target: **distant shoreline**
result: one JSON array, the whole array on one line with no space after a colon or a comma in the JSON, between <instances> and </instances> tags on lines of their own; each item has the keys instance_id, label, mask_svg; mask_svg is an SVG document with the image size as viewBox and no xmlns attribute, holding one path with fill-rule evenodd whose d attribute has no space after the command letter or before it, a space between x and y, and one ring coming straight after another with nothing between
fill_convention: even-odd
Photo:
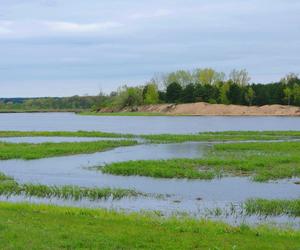
<instances>
[{"instance_id":1,"label":"distant shoreline","mask_svg":"<svg viewBox=\"0 0 300 250\"><path fill-rule=\"evenodd\" d=\"M261 116L294 117L300 117L300 107L274 104L275 105L255 106L227 105L221 104L212 104L201 102L196 103L178 104L162 104L146 105L135 107L126 107L120 110L115 110L107 108L104 108L96 112L96 111L72 109L68 110L0 110L0 114L15 113L75 113L81 115L110 116L233 116L231 117L240 116Z\"/></svg>"},{"instance_id":2,"label":"distant shoreline","mask_svg":"<svg viewBox=\"0 0 300 250\"><path fill-rule=\"evenodd\" d=\"M105 108L100 110L97 112L81 112L80 115L118 116L118 115L123 116L285 116L296 117L300 116L300 107L280 105L250 106L232 105L216 104L212 104L201 102L196 103L180 104L162 104L148 105L140 106L132 108L127 107L121 110L117 111Z\"/></svg>"},{"instance_id":3,"label":"distant shoreline","mask_svg":"<svg viewBox=\"0 0 300 250\"><path fill-rule=\"evenodd\" d=\"M0 110L0 114L18 113L77 113L90 111L88 110Z\"/></svg>"}]
</instances>

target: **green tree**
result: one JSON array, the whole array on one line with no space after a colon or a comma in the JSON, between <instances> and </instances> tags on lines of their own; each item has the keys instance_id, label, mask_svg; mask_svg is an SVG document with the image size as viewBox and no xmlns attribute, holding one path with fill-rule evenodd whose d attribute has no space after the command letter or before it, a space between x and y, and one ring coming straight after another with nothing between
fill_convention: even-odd
<instances>
[{"instance_id":1,"label":"green tree","mask_svg":"<svg viewBox=\"0 0 300 250\"><path fill-rule=\"evenodd\" d=\"M298 85L294 87L293 90L293 100L295 105L300 106L300 85Z\"/></svg>"},{"instance_id":2,"label":"green tree","mask_svg":"<svg viewBox=\"0 0 300 250\"><path fill-rule=\"evenodd\" d=\"M245 93L245 99L249 106L252 106L253 101L255 96L255 93L252 87L248 87L247 91Z\"/></svg>"},{"instance_id":3,"label":"green tree","mask_svg":"<svg viewBox=\"0 0 300 250\"><path fill-rule=\"evenodd\" d=\"M159 102L159 97L158 88L156 84L150 83L145 86L143 93L144 103L147 104L155 104Z\"/></svg>"},{"instance_id":4,"label":"green tree","mask_svg":"<svg viewBox=\"0 0 300 250\"><path fill-rule=\"evenodd\" d=\"M164 82L166 87L167 87L171 84L175 82L179 84L182 87L184 87L189 84L193 82L193 78L191 73L188 71L182 70L178 70L178 71L167 74L164 78Z\"/></svg>"},{"instance_id":5,"label":"green tree","mask_svg":"<svg viewBox=\"0 0 300 250\"><path fill-rule=\"evenodd\" d=\"M286 101L288 105L290 105L293 92L291 88L288 87L284 89L284 98Z\"/></svg>"},{"instance_id":6,"label":"green tree","mask_svg":"<svg viewBox=\"0 0 300 250\"><path fill-rule=\"evenodd\" d=\"M228 94L228 98L231 104L242 105L243 101L243 96L242 87L239 85L235 83L232 84L231 83L229 89Z\"/></svg>"},{"instance_id":7,"label":"green tree","mask_svg":"<svg viewBox=\"0 0 300 250\"><path fill-rule=\"evenodd\" d=\"M222 72L218 72L214 70L211 68L206 68L204 69L197 69L195 70L193 75L194 75L195 82L204 85L213 85L225 80L225 74Z\"/></svg>"},{"instance_id":8,"label":"green tree","mask_svg":"<svg viewBox=\"0 0 300 250\"><path fill-rule=\"evenodd\" d=\"M167 102L172 103L176 103L180 102L182 92L182 88L180 84L176 82L174 82L169 85L168 86L166 92L166 98Z\"/></svg>"},{"instance_id":9,"label":"green tree","mask_svg":"<svg viewBox=\"0 0 300 250\"><path fill-rule=\"evenodd\" d=\"M219 86L220 96L219 98L221 103L224 104L230 104L230 102L228 98L228 93L230 88L230 84L226 83L221 84Z\"/></svg>"},{"instance_id":10,"label":"green tree","mask_svg":"<svg viewBox=\"0 0 300 250\"><path fill-rule=\"evenodd\" d=\"M116 100L116 105L120 108L127 107L131 107L141 105L143 102L143 96L142 89L139 87L133 87L123 86L118 90L118 94Z\"/></svg>"},{"instance_id":11,"label":"green tree","mask_svg":"<svg viewBox=\"0 0 300 250\"><path fill-rule=\"evenodd\" d=\"M193 84L188 84L182 91L182 102L186 103L190 103L195 102L195 85Z\"/></svg>"}]
</instances>

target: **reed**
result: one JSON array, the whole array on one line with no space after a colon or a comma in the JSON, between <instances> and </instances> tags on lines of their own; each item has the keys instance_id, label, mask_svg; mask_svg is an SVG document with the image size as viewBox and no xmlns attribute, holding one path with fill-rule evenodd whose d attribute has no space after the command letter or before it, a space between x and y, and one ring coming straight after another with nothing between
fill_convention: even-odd
<instances>
[{"instance_id":1,"label":"reed","mask_svg":"<svg viewBox=\"0 0 300 250\"><path fill-rule=\"evenodd\" d=\"M143 193L128 189L97 188L89 188L74 186L49 186L38 184L19 184L11 178L4 175L0 173L0 195L8 197L18 195L29 197L47 198L51 198L53 197L66 200L73 200L77 201L85 198L93 201L98 200L104 199L105 200L110 198L113 199L121 199L125 197L135 197L139 196L144 195Z\"/></svg>"}]
</instances>

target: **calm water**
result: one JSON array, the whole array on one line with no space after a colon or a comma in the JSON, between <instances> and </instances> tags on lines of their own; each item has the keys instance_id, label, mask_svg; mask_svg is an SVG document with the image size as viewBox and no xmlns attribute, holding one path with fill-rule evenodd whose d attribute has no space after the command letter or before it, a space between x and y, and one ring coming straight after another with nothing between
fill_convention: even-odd
<instances>
[{"instance_id":1,"label":"calm water","mask_svg":"<svg viewBox=\"0 0 300 250\"><path fill-rule=\"evenodd\" d=\"M16 201L24 201L86 207L99 207L120 210L124 209L130 211L153 210L160 211L165 214L181 212L187 213L193 216L222 220L234 224L239 224L243 222L255 224L261 222L275 222L281 225L288 223L295 227L300 227L300 219L284 216L265 218L257 216L247 216L241 213L241 203L249 198L284 199L300 198L299 185L294 184L292 180L285 180L276 182L264 183L252 182L249 178L232 177L210 180L165 179L133 176L116 176L103 174L90 167L102 165L112 162L134 160L182 158L200 158L212 144L192 142L194 143L166 144L145 144L127 147L121 147L109 151L92 154L68 156L26 161L22 160L14 160L0 161L0 171L15 178L19 183L36 183L48 185L75 185L85 187L109 187L134 189L145 193L166 195L164 199L157 199L153 197L126 198L119 200L109 200L91 201L87 200L75 201L65 201L54 198L50 199L41 199L33 197L0 197L0 200ZM217 217L209 212L217 208L221 208L223 213ZM231 214L231 206L236 206L236 213Z\"/></svg>"},{"instance_id":2,"label":"calm water","mask_svg":"<svg viewBox=\"0 0 300 250\"><path fill-rule=\"evenodd\" d=\"M170 144L148 144L117 148L109 151L92 154L68 156L26 161L20 160L14 160L0 161L0 171L15 178L18 182L25 183L29 182L50 185L76 185L86 187L110 187L135 189L142 192L149 193L170 194L174 195L181 200L195 200L200 197L205 201L216 202L241 202L246 199L254 197L269 198L298 198L300 194L299 186L290 181L285 181L265 183L252 182L247 178L234 177L210 180L211 181L176 179L164 179L133 176L116 176L104 174L89 167L91 167L103 165L107 163L134 160L159 159L184 158L200 158L210 146L210 144L198 143L194 142L192 143Z\"/></svg>"},{"instance_id":3,"label":"calm water","mask_svg":"<svg viewBox=\"0 0 300 250\"><path fill-rule=\"evenodd\" d=\"M300 130L300 117L213 117L140 117L110 116L106 117L102 116L82 116L71 113L25 113L23 114L0 114L0 130L13 130L28 131L32 130L39 131L75 131L79 130L96 131L123 133L143 134L166 133L192 133L208 131L248 130Z\"/></svg>"}]
</instances>

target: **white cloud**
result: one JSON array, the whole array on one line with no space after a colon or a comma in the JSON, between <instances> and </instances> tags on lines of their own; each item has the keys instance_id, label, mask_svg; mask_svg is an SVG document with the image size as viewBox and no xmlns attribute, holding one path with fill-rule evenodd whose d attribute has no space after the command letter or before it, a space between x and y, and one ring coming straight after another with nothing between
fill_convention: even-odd
<instances>
[{"instance_id":1,"label":"white cloud","mask_svg":"<svg viewBox=\"0 0 300 250\"><path fill-rule=\"evenodd\" d=\"M118 29L124 25L118 22L109 22L111 21L103 22L83 23L55 21L41 20L21 21L0 21L0 34L1 38L23 38L46 37L57 36L74 35L78 34L79 36L83 34L89 34L96 35L109 34L120 30Z\"/></svg>"},{"instance_id":2,"label":"white cloud","mask_svg":"<svg viewBox=\"0 0 300 250\"><path fill-rule=\"evenodd\" d=\"M117 22L112 22L92 23L85 24L70 22L44 22L45 24L50 30L54 31L63 32L82 33L97 32L109 30L116 28L118 28L122 26L122 24Z\"/></svg>"}]
</instances>

